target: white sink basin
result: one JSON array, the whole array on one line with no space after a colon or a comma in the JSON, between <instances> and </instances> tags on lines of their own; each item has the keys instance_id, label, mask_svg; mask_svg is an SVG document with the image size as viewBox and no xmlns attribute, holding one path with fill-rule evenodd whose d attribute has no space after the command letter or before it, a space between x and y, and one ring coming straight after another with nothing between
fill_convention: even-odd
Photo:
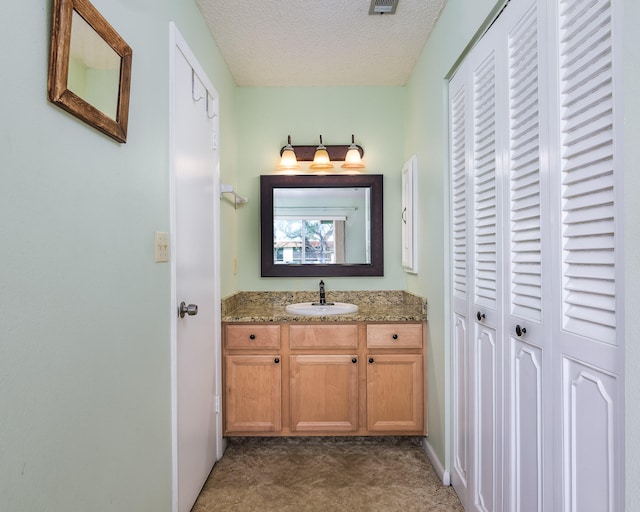
<instances>
[{"instance_id":1,"label":"white sink basin","mask_svg":"<svg viewBox=\"0 0 640 512\"><path fill-rule=\"evenodd\" d=\"M316 302L308 302L306 303L299 303L287 305L285 307L286 312L293 315L314 316L319 316L354 313L358 311L358 306L354 304L338 302L323 304L325 305L314 305Z\"/></svg>"}]
</instances>

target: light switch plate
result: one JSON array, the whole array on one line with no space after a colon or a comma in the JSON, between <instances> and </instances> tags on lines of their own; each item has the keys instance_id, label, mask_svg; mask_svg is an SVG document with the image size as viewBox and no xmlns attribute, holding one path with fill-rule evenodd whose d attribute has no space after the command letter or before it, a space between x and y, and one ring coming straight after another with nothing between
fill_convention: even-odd
<instances>
[{"instance_id":1,"label":"light switch plate","mask_svg":"<svg viewBox=\"0 0 640 512\"><path fill-rule=\"evenodd\" d=\"M163 232L155 231L155 261L156 263L169 261L169 235L167 232Z\"/></svg>"}]
</instances>

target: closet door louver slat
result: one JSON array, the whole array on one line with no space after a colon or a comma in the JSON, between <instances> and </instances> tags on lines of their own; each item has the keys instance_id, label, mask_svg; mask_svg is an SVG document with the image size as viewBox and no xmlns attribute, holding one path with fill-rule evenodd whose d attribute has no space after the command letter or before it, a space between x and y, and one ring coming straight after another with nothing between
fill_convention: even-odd
<instances>
[{"instance_id":1,"label":"closet door louver slat","mask_svg":"<svg viewBox=\"0 0 640 512\"><path fill-rule=\"evenodd\" d=\"M496 225L497 221L496 204L496 171L495 82L495 56L492 54L475 69L473 76L474 99L473 106L474 130L473 134L474 146L473 152L474 170L474 212L475 244L474 248L475 268L475 303L495 310L497 305L497 242Z\"/></svg>"},{"instance_id":2,"label":"closet door louver slat","mask_svg":"<svg viewBox=\"0 0 640 512\"><path fill-rule=\"evenodd\" d=\"M615 343L615 226L613 152L613 94L610 19L610 2L597 0L586 3L564 1L560 6L560 42L562 194L562 262L565 269L563 284L563 328L570 332L601 341Z\"/></svg>"},{"instance_id":3,"label":"closet door louver slat","mask_svg":"<svg viewBox=\"0 0 640 512\"><path fill-rule=\"evenodd\" d=\"M453 294L462 299L467 299L467 245L466 204L467 200L466 191L466 155L465 132L465 96L464 91L462 87L452 99L451 114L452 119L451 134L451 149L452 159L451 163L452 185L452 211L453 281Z\"/></svg>"},{"instance_id":4,"label":"closet door louver slat","mask_svg":"<svg viewBox=\"0 0 640 512\"><path fill-rule=\"evenodd\" d=\"M509 87L509 156L511 264L510 270L511 286L511 312L525 319L540 321L542 316L541 240L540 168L538 67L536 9L531 9L509 35L508 43Z\"/></svg>"}]
</instances>

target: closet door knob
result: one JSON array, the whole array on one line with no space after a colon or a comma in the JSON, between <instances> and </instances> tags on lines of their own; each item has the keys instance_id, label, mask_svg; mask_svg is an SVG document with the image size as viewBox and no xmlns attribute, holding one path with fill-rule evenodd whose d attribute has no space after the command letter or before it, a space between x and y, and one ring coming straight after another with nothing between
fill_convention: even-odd
<instances>
[{"instance_id":1,"label":"closet door knob","mask_svg":"<svg viewBox=\"0 0 640 512\"><path fill-rule=\"evenodd\" d=\"M277 364L281 361L280 360L279 358L275 358L274 361L275 364Z\"/></svg>"},{"instance_id":2,"label":"closet door knob","mask_svg":"<svg viewBox=\"0 0 640 512\"><path fill-rule=\"evenodd\" d=\"M357 358L353 357L355 358L352 358L352 363L355 363L353 364L357 363Z\"/></svg>"},{"instance_id":3,"label":"closet door knob","mask_svg":"<svg viewBox=\"0 0 640 512\"><path fill-rule=\"evenodd\" d=\"M198 314L198 306L195 304L191 304L187 305L184 301L180 303L178 311L180 318L184 318L186 314L187 315L190 316L194 316Z\"/></svg>"},{"instance_id":4,"label":"closet door knob","mask_svg":"<svg viewBox=\"0 0 640 512\"><path fill-rule=\"evenodd\" d=\"M516 324L515 331L517 336L521 336L526 333L526 328L522 327L518 324L517 326Z\"/></svg>"},{"instance_id":5,"label":"closet door knob","mask_svg":"<svg viewBox=\"0 0 640 512\"><path fill-rule=\"evenodd\" d=\"M374 358L372 357L371 356L368 360L368 361L370 364L374 363Z\"/></svg>"},{"instance_id":6,"label":"closet door knob","mask_svg":"<svg viewBox=\"0 0 640 512\"><path fill-rule=\"evenodd\" d=\"M485 317L485 314L478 311L476 316L478 321L482 321Z\"/></svg>"}]
</instances>

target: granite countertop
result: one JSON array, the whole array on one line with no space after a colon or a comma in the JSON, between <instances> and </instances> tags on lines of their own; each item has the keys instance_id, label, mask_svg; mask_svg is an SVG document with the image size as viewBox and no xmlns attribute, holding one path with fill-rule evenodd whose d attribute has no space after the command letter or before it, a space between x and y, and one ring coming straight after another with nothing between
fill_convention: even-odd
<instances>
[{"instance_id":1,"label":"granite countertop","mask_svg":"<svg viewBox=\"0 0 640 512\"><path fill-rule=\"evenodd\" d=\"M327 301L353 303L359 306L358 312L344 315L308 316L288 314L285 310L287 304L318 301L318 292L240 292L222 300L222 322L353 322L360 321L375 322L426 321L427 303L425 298L403 291L329 291L327 295Z\"/></svg>"}]
</instances>

